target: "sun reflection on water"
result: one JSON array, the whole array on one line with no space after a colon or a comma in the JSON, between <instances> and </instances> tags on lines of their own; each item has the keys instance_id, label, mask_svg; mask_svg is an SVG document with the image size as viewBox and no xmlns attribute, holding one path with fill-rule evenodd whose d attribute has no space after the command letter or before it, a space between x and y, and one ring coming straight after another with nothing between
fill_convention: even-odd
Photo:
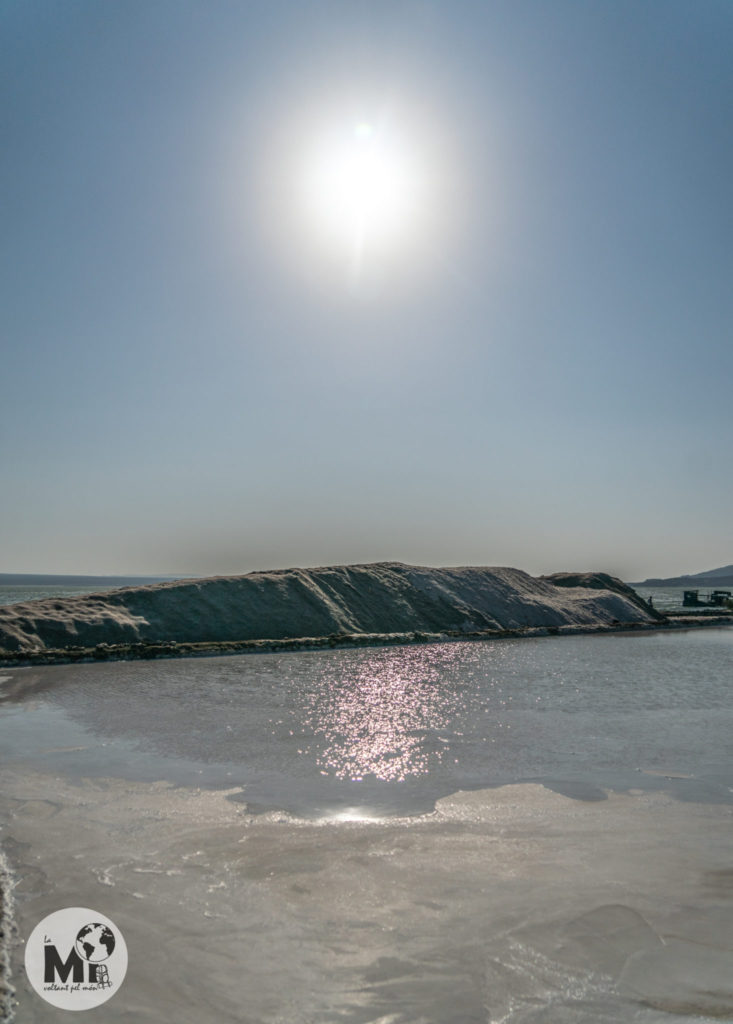
<instances>
[{"instance_id":1,"label":"sun reflection on water","mask_svg":"<svg viewBox=\"0 0 733 1024\"><path fill-rule=\"evenodd\" d=\"M321 820L325 822L348 823L364 823L368 822L377 823L383 820L372 812L369 808L361 807L348 807L340 811L325 815Z\"/></svg>"},{"instance_id":2,"label":"sun reflection on water","mask_svg":"<svg viewBox=\"0 0 733 1024\"><path fill-rule=\"evenodd\" d=\"M384 781L397 781L425 773L449 756L451 737L457 734L454 726L446 728L464 706L462 686L446 685L446 663L454 664L459 651L455 645L441 645L423 649L376 650L372 656L342 660L337 671L322 681L322 687L306 696L305 723L316 740L316 761L325 773L337 778L360 782L366 775Z\"/></svg>"}]
</instances>

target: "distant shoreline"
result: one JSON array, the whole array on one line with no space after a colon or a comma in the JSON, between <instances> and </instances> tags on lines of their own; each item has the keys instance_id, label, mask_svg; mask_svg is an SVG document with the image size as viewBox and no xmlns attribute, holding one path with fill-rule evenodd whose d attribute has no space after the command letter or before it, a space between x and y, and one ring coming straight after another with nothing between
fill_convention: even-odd
<instances>
[{"instance_id":1,"label":"distant shoreline","mask_svg":"<svg viewBox=\"0 0 733 1024\"><path fill-rule=\"evenodd\" d=\"M661 631L733 626L733 613L714 615L670 615L654 623L630 622L610 624L549 626L465 632L448 630L437 633L418 631L403 633L357 634L334 634L324 637L227 641L176 642L112 644L101 643L93 647L71 647L30 651L0 651L0 668L33 666L222 656L252 653L273 653L299 651L311 651L471 641L538 638L561 636L630 633L653 633Z\"/></svg>"},{"instance_id":2,"label":"distant shoreline","mask_svg":"<svg viewBox=\"0 0 733 1024\"><path fill-rule=\"evenodd\" d=\"M160 582L166 582L189 578L175 575L95 575L73 574L0 573L0 587L10 587L77 586L84 587L88 586L121 587L136 585L148 585Z\"/></svg>"}]
</instances>

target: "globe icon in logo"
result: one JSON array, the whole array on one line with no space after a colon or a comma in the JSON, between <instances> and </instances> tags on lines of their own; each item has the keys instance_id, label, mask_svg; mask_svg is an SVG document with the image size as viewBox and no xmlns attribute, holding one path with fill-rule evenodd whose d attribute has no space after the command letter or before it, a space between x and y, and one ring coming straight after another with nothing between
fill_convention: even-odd
<instances>
[{"instance_id":1,"label":"globe icon in logo","mask_svg":"<svg viewBox=\"0 0 733 1024\"><path fill-rule=\"evenodd\" d=\"M75 942L75 947L78 953L82 958L91 963L100 963L108 958L115 949L115 938L110 928L98 921L84 926L79 930Z\"/></svg>"}]
</instances>

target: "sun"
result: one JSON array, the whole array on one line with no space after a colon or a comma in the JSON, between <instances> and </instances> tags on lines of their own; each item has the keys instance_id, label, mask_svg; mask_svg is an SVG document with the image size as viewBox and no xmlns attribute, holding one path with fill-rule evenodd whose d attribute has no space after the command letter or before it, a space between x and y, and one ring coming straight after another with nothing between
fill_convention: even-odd
<instances>
[{"instance_id":1,"label":"sun","mask_svg":"<svg viewBox=\"0 0 733 1024\"><path fill-rule=\"evenodd\" d=\"M348 256L353 269L357 269L370 253L383 253L406 239L416 216L419 183L414 164L404 146L383 128L364 120L324 135L313 148L308 161L305 178L306 205L313 226L320 237Z\"/></svg>"}]
</instances>

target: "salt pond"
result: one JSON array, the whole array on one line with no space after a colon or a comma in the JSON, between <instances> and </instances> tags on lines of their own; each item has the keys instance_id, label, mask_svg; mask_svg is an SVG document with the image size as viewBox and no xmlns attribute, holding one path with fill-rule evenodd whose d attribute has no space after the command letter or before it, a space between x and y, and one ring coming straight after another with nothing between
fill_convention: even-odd
<instances>
[{"instance_id":1,"label":"salt pond","mask_svg":"<svg viewBox=\"0 0 733 1024\"><path fill-rule=\"evenodd\" d=\"M597 636L203 659L2 670L0 834L18 881L16 903L20 938L50 911L69 905L91 906L116 921L126 937L131 963L123 989L99 1012L99 1020L294 1022L608 1022L718 1019L733 1016L733 806L731 664L733 629L710 629L681 633ZM20 948L14 962L20 1021L57 1021L65 1015L42 1002L23 982Z\"/></svg>"}]
</instances>

